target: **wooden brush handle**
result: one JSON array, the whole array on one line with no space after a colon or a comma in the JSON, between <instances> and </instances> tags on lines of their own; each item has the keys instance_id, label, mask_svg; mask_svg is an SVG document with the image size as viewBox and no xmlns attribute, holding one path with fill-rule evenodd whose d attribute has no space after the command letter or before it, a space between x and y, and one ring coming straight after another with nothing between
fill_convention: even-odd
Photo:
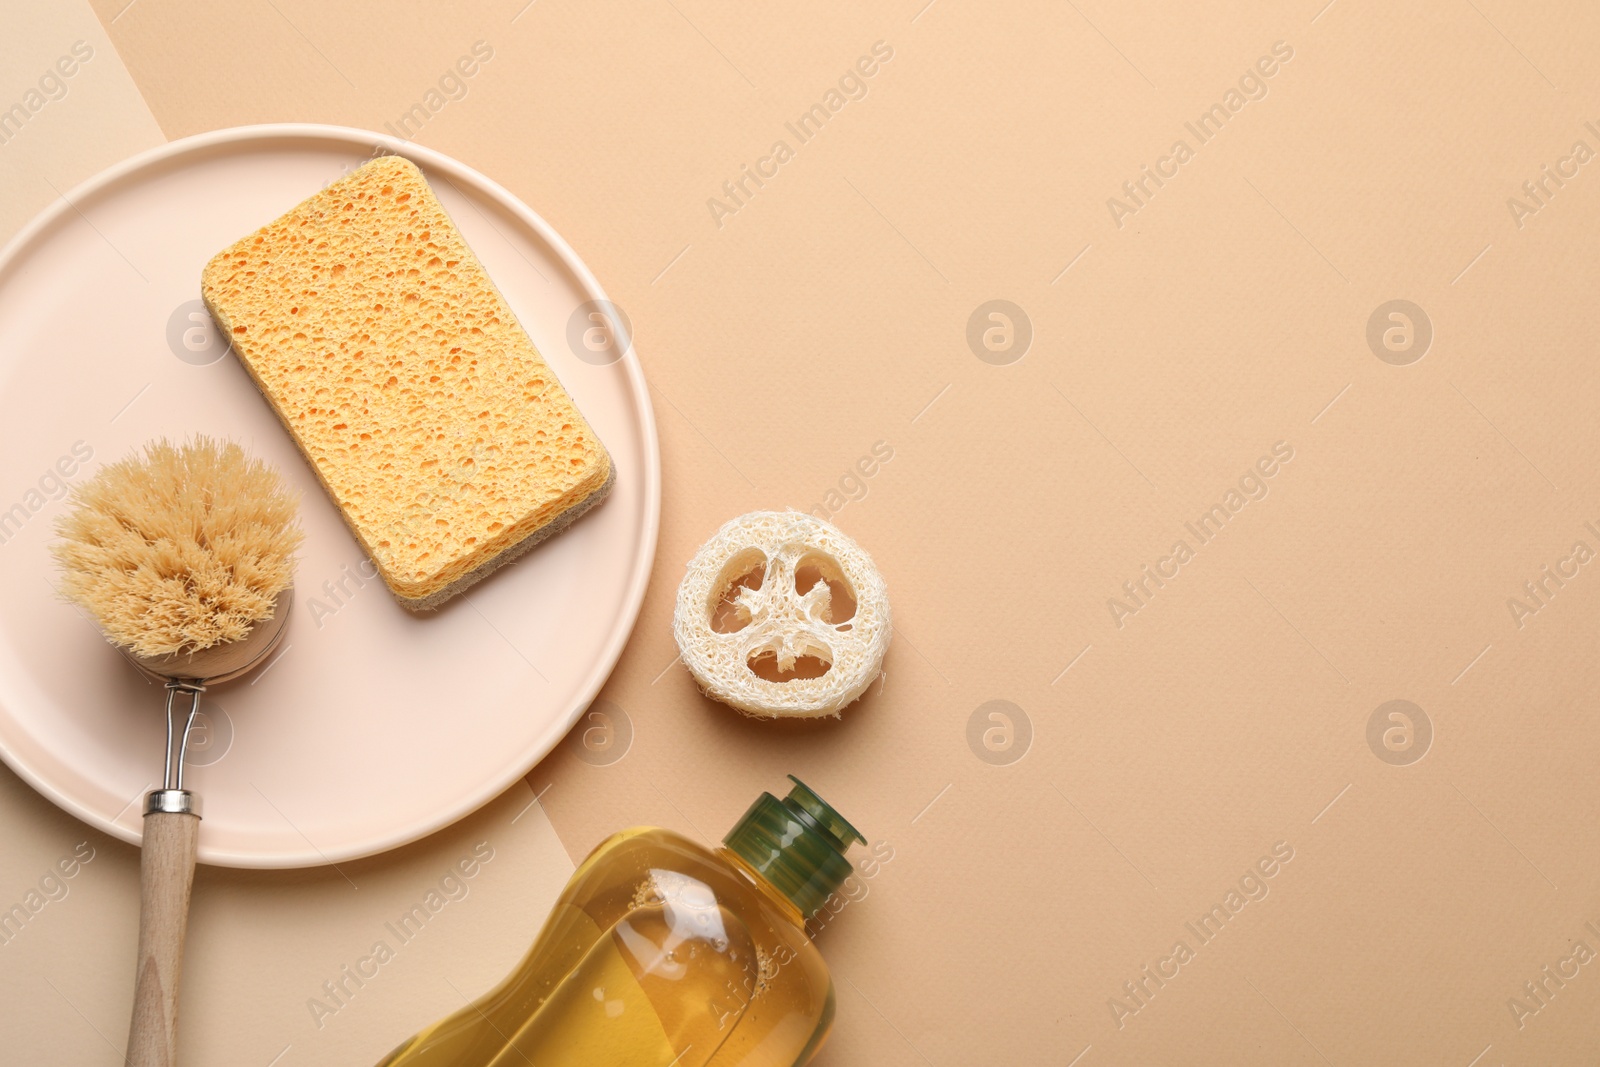
<instances>
[{"instance_id":1,"label":"wooden brush handle","mask_svg":"<svg viewBox=\"0 0 1600 1067\"><path fill-rule=\"evenodd\" d=\"M186 926L195 865L199 817L189 813L155 812L144 816L141 868L141 904L136 987L127 1054L128 1067L173 1067L176 1063L176 1029L179 981Z\"/></svg>"}]
</instances>

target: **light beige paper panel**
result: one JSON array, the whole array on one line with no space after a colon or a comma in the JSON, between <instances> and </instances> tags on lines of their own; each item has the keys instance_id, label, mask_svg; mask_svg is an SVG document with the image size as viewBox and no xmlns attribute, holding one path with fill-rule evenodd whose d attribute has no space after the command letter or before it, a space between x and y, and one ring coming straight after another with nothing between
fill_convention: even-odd
<instances>
[{"instance_id":1,"label":"light beige paper panel","mask_svg":"<svg viewBox=\"0 0 1600 1067\"><path fill-rule=\"evenodd\" d=\"M412 1033L485 992L513 968L529 945L573 867L530 790L519 785L485 809L425 841L374 859L300 871L238 871L202 866L197 870L182 979L179 1056L184 1063L331 1064L374 1063ZM138 922L138 850L72 820L7 771L0 779L0 813L7 839L0 904L0 1012L13 1062L120 1065L131 1007Z\"/></svg>"},{"instance_id":2,"label":"light beige paper panel","mask_svg":"<svg viewBox=\"0 0 1600 1067\"><path fill-rule=\"evenodd\" d=\"M5 26L0 46L0 187L6 194L0 201L0 245L9 240L31 217L78 182L132 154L159 144L165 139L97 17L86 0L59 0L49 3L10 3L3 10Z\"/></svg>"}]
</instances>

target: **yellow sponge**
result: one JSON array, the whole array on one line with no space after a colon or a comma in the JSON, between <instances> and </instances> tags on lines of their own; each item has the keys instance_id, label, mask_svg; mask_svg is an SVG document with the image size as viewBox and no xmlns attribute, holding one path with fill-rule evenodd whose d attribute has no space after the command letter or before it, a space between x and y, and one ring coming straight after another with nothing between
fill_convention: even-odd
<instances>
[{"instance_id":1,"label":"yellow sponge","mask_svg":"<svg viewBox=\"0 0 1600 1067\"><path fill-rule=\"evenodd\" d=\"M373 160L213 258L202 274L202 294L209 309L399 601L413 610L433 608L569 523L608 494L615 478L609 455L540 354L414 164L392 155Z\"/></svg>"}]
</instances>

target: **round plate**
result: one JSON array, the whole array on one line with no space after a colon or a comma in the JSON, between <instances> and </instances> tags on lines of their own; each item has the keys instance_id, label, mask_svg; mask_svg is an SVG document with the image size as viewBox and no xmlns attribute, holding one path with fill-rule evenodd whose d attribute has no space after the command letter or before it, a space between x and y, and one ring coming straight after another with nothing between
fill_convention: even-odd
<instances>
[{"instance_id":1,"label":"round plate","mask_svg":"<svg viewBox=\"0 0 1600 1067\"><path fill-rule=\"evenodd\" d=\"M647 386L625 333L619 360L584 349L590 302L607 299L589 270L549 225L499 185L440 153L360 130L303 124L228 129L181 140L131 159L69 192L0 251L0 756L34 787L82 820L132 843L141 839L140 797L162 777L164 690L143 678L55 588L57 573L47 550L69 486L152 438L200 433L230 438L278 466L301 491L305 545L299 556L291 620L277 657L245 678L207 692L184 783L205 799L198 854L202 862L239 867L296 867L341 861L398 846L447 825L495 797L552 750L590 702L614 665L637 617L655 548L660 494L658 446ZM612 455L618 473L612 496L565 531L428 616L412 615L397 605L243 368L218 340L199 300L200 272L212 255L366 161L378 149L415 160L527 331Z\"/></svg>"}]
</instances>

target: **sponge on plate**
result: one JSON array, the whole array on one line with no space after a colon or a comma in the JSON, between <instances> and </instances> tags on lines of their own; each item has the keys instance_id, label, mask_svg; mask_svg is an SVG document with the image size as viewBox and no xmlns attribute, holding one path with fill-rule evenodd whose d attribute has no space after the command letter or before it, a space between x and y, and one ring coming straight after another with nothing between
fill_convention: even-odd
<instances>
[{"instance_id":1,"label":"sponge on plate","mask_svg":"<svg viewBox=\"0 0 1600 1067\"><path fill-rule=\"evenodd\" d=\"M201 275L204 301L400 603L414 610L433 608L568 524L610 492L615 476L609 455L542 357L414 164L398 156L375 159L214 257Z\"/></svg>"}]
</instances>

